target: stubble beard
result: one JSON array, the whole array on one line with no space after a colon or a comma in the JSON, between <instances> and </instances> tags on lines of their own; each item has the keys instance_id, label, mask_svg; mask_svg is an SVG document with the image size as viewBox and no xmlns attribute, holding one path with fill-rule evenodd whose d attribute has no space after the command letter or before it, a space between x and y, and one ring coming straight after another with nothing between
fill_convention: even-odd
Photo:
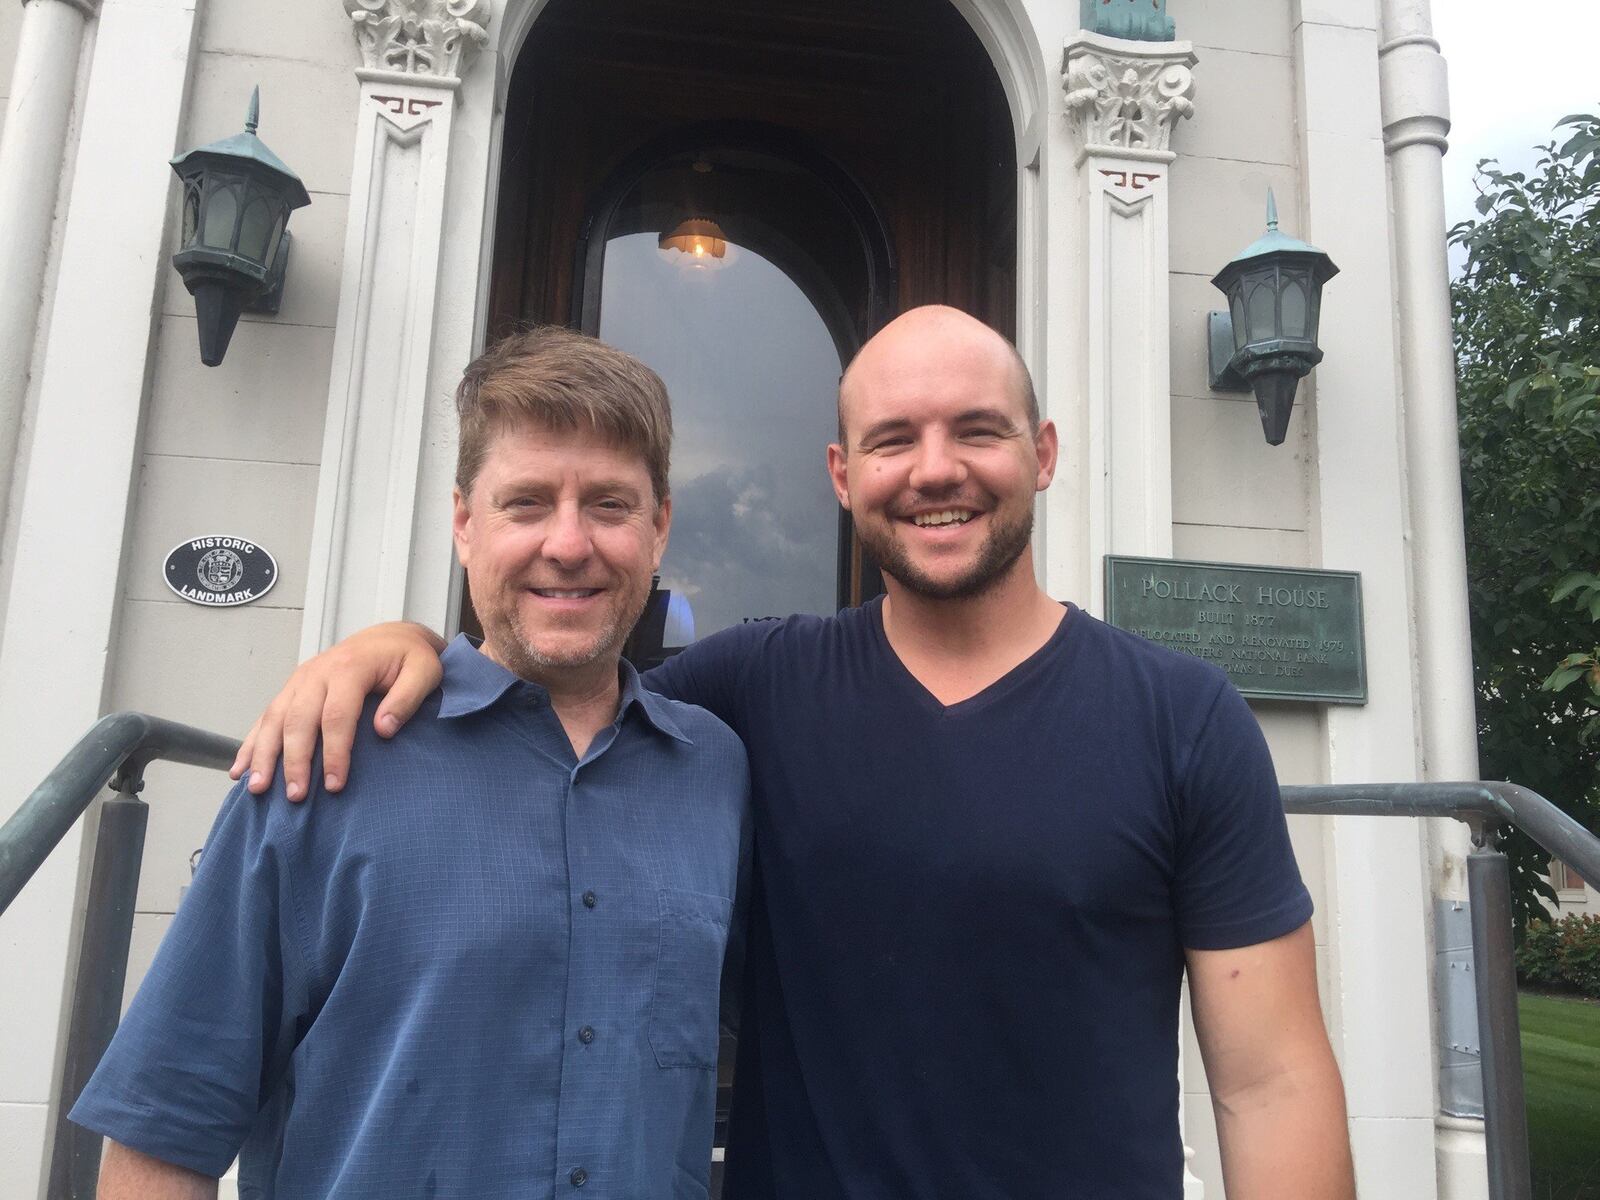
<instances>
[{"instance_id":1,"label":"stubble beard","mask_svg":"<svg viewBox=\"0 0 1600 1200\"><path fill-rule=\"evenodd\" d=\"M1031 540L1034 518L1030 506L1017 520L1006 522L995 520L970 569L954 579L942 580L932 578L914 564L903 541L894 534L891 522L880 535L857 524L856 531L865 549L878 563L881 571L914 594L933 600L966 600L982 595L996 586L1026 550Z\"/></svg>"},{"instance_id":2,"label":"stubble beard","mask_svg":"<svg viewBox=\"0 0 1600 1200\"><path fill-rule=\"evenodd\" d=\"M590 665L608 656L616 656L629 633L642 615L650 593L646 588L635 600L630 598L597 633L589 645L561 653L552 653L540 649L528 634L521 612L514 606L485 621L480 614L484 630L486 646L500 662L521 679L538 681L553 672L576 670Z\"/></svg>"}]
</instances>

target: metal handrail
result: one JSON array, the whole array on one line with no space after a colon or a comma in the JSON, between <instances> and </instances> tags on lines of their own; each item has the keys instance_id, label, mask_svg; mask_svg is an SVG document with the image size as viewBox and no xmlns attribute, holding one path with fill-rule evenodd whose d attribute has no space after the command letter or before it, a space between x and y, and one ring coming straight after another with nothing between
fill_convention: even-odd
<instances>
[{"instance_id":1,"label":"metal handrail","mask_svg":"<svg viewBox=\"0 0 1600 1200\"><path fill-rule=\"evenodd\" d=\"M139 797L146 766L158 759L223 770L231 765L239 743L223 736L139 713L121 712L105 717L87 733L0 829L0 915L108 782L116 794L102 803L74 988L66 1058L59 1098L62 1114L75 1102L118 1026L148 810ZM1498 848L1504 826L1515 826L1587 878L1600 879L1600 839L1540 795L1513 783L1479 782L1299 786L1282 788L1285 811L1308 816L1453 818L1470 825L1476 847L1467 862L1483 1083L1490 1194L1493 1200L1532 1200L1511 929L1509 860ZM64 1120L57 1120L48 1194L61 1200L91 1200L96 1189L101 1138Z\"/></svg>"},{"instance_id":2,"label":"metal handrail","mask_svg":"<svg viewBox=\"0 0 1600 1200\"><path fill-rule=\"evenodd\" d=\"M137 712L118 712L104 717L89 730L0 829L0 914L4 913L19 892L108 782L119 792L128 790L123 781L134 780L142 785L143 771L152 760L163 759L190 765L228 769L240 743L223 736Z\"/></svg>"},{"instance_id":3,"label":"metal handrail","mask_svg":"<svg viewBox=\"0 0 1600 1200\"><path fill-rule=\"evenodd\" d=\"M1489 1185L1490 1200L1532 1200L1531 1163L1528 1146L1511 910L1510 862L1499 848L1505 826L1517 826L1548 853L1575 867L1584 878L1600 878L1600 839L1541 795L1517 784L1490 781L1426 783L1301 786L1282 788L1285 811L1294 814L1345 817L1382 817L1453 818L1469 824L1476 849L1467 858L1468 886Z\"/></svg>"},{"instance_id":4,"label":"metal handrail","mask_svg":"<svg viewBox=\"0 0 1600 1200\"><path fill-rule=\"evenodd\" d=\"M96 1191L101 1151L100 1136L63 1118L87 1083L116 1030L120 1017L148 812L139 796L148 764L157 759L223 770L230 766L240 743L223 736L136 712L118 712L101 719L60 762L0 830L0 915L5 912L24 886L108 783L115 793L101 805L73 990L57 1120L52 1147L47 1195L54 1200L92 1200Z\"/></svg>"},{"instance_id":5,"label":"metal handrail","mask_svg":"<svg viewBox=\"0 0 1600 1200\"><path fill-rule=\"evenodd\" d=\"M1473 827L1475 833L1502 825L1515 825L1550 854L1571 866L1585 879L1600 879L1600 839L1540 794L1514 783L1490 781L1395 784L1329 785L1283 787L1282 792L1286 811L1297 814L1340 816L1403 816L1458 819Z\"/></svg>"}]
</instances>

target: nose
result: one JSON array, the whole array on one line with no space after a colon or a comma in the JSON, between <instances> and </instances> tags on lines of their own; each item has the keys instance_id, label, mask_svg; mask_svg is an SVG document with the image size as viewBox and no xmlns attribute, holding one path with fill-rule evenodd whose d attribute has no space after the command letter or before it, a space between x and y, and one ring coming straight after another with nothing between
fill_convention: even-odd
<instances>
[{"instance_id":1,"label":"nose","mask_svg":"<svg viewBox=\"0 0 1600 1200\"><path fill-rule=\"evenodd\" d=\"M592 554L592 541L583 515L578 504L558 504L548 519L541 551L543 557L565 569L574 569L582 566Z\"/></svg>"},{"instance_id":2,"label":"nose","mask_svg":"<svg viewBox=\"0 0 1600 1200\"><path fill-rule=\"evenodd\" d=\"M909 484L917 492L938 493L956 488L965 483L967 468L959 453L959 447L947 436L941 433L930 433L919 440L912 465Z\"/></svg>"}]
</instances>

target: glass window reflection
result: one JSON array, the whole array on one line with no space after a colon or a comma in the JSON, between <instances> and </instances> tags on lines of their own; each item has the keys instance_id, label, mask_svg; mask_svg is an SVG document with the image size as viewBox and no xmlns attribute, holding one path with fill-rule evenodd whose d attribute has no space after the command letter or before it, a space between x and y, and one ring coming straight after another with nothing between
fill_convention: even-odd
<instances>
[{"instance_id":1,"label":"glass window reflection","mask_svg":"<svg viewBox=\"0 0 1600 1200\"><path fill-rule=\"evenodd\" d=\"M662 375L672 397L675 429L672 481L675 520L659 586L669 594L656 614L661 646L668 652L718 630L752 619L802 612L828 614L836 609L839 512L825 473L825 445L835 437L834 397L841 364L834 338L807 294L769 258L725 233L715 248L671 235L683 225L673 220L657 230L625 233L606 243L598 336L636 355Z\"/></svg>"}]
</instances>

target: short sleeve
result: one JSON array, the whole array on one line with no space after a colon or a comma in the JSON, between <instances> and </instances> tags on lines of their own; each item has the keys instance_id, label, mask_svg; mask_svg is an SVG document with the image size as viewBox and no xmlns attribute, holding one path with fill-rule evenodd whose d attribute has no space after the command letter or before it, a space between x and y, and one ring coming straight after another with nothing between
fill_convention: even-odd
<instances>
[{"instance_id":1,"label":"short sleeve","mask_svg":"<svg viewBox=\"0 0 1600 1200\"><path fill-rule=\"evenodd\" d=\"M1273 764L1259 725L1234 686L1224 682L1197 736L1182 773L1175 906L1182 945L1192 949L1226 949L1261 943L1291 932L1311 918L1312 904L1294 858Z\"/></svg>"},{"instance_id":2,"label":"short sleeve","mask_svg":"<svg viewBox=\"0 0 1600 1200\"><path fill-rule=\"evenodd\" d=\"M305 1005L302 965L288 902L289 884L281 854L266 833L273 807L286 805L280 784L259 800L239 785L229 795L210 834L196 875L121 1026L69 1119L145 1154L211 1176L220 1176L231 1164L286 1068Z\"/></svg>"}]
</instances>

